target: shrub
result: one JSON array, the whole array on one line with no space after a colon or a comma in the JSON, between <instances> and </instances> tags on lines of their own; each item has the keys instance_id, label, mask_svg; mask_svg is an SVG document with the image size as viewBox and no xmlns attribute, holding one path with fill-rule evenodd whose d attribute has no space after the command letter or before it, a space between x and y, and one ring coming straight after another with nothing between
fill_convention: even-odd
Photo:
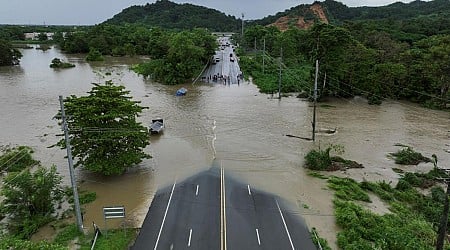
<instances>
[{"instance_id":1,"label":"shrub","mask_svg":"<svg viewBox=\"0 0 450 250\"><path fill-rule=\"evenodd\" d=\"M326 170L332 167L332 161L330 155L331 148L329 147L325 150L320 150L322 149L314 150L314 149L309 152L308 153L305 157L307 167L314 170Z\"/></svg>"},{"instance_id":2,"label":"shrub","mask_svg":"<svg viewBox=\"0 0 450 250\"><path fill-rule=\"evenodd\" d=\"M393 153L389 154L395 158L395 163L403 165L416 165L422 162L431 162L431 159L427 157L424 157L421 153L415 152L411 147L407 147L400 150L395 153Z\"/></svg>"}]
</instances>

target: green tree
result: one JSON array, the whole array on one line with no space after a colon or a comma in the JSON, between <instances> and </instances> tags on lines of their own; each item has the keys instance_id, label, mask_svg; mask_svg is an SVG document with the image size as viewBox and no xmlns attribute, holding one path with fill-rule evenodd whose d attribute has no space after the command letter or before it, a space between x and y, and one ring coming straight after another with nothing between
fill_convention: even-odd
<instances>
[{"instance_id":1,"label":"green tree","mask_svg":"<svg viewBox=\"0 0 450 250\"><path fill-rule=\"evenodd\" d=\"M70 130L70 137L74 156L77 160L75 166L82 166L90 171L97 172L107 175L115 175L124 173L126 169L139 163L145 158L151 157L142 151L149 143L148 130L143 126L136 119L145 107L138 106L139 101L132 101L128 91L122 86L114 85L110 80L104 84L95 84L87 96L78 97L73 95L65 99L65 107L68 118L67 122ZM58 145L65 146L65 141L61 140Z\"/></svg>"},{"instance_id":2,"label":"green tree","mask_svg":"<svg viewBox=\"0 0 450 250\"><path fill-rule=\"evenodd\" d=\"M8 41L0 39L0 66L2 66L15 65L19 63L22 56L22 54L16 49L12 48L12 45Z\"/></svg>"},{"instance_id":3,"label":"green tree","mask_svg":"<svg viewBox=\"0 0 450 250\"><path fill-rule=\"evenodd\" d=\"M94 48L90 48L90 50L87 56L86 57L86 61L103 61L104 59L104 58L99 50L98 50Z\"/></svg>"},{"instance_id":4,"label":"green tree","mask_svg":"<svg viewBox=\"0 0 450 250\"><path fill-rule=\"evenodd\" d=\"M48 39L48 37L46 33L42 32L38 34L38 40L41 41L47 41Z\"/></svg>"},{"instance_id":5,"label":"green tree","mask_svg":"<svg viewBox=\"0 0 450 250\"><path fill-rule=\"evenodd\" d=\"M9 174L4 178L1 193L5 198L1 204L2 211L9 216L11 221L8 226L11 232L21 238L29 238L41 226L51 220L52 214L55 210L55 205L63 199L63 193L60 185L62 179L56 171L56 167L52 166L49 170L39 165L38 170L31 172L29 168L19 172L14 172Z\"/></svg>"}]
</instances>

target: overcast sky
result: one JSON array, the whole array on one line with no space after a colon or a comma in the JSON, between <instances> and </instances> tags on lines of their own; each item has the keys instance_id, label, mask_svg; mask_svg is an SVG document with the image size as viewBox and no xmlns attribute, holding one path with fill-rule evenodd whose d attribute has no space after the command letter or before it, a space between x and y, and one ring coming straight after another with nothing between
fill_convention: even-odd
<instances>
[{"instance_id":1,"label":"overcast sky","mask_svg":"<svg viewBox=\"0 0 450 250\"><path fill-rule=\"evenodd\" d=\"M76 25L95 24L103 22L119 12L123 9L132 5L143 5L147 3L154 3L156 0L59 0L0 0L0 24L47 24ZM227 14L240 17L242 12L246 15L244 19L257 19L280 12L295 6L306 3L310 4L314 0L171 0L178 3L190 3L216 9ZM385 5L398 1L392 0L340 0L348 6L378 6ZM402 2L411 2L411 0L402 0Z\"/></svg>"}]
</instances>

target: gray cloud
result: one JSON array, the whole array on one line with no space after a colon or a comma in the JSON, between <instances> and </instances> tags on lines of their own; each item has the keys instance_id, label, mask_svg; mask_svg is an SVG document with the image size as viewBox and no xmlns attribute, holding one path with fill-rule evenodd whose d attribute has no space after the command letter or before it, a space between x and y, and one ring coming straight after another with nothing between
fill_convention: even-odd
<instances>
[{"instance_id":1,"label":"gray cloud","mask_svg":"<svg viewBox=\"0 0 450 250\"><path fill-rule=\"evenodd\" d=\"M75 1L55 0L0 0L0 24L68 24L66 25L96 24L104 21L118 13L123 9L132 5L143 5L149 2L151 3L156 1L134 0L122 0L118 1L104 0L79 0ZM216 9L229 15L240 17L243 12L245 15L245 19L258 19L290 8L302 4L314 2L310 0L225 0L173 0L178 3L190 3ZM395 2L394 0L369 0L365 1L351 0L342 0L347 6L377 6L389 4ZM409 2L412 0L403 0L403 2Z\"/></svg>"}]
</instances>

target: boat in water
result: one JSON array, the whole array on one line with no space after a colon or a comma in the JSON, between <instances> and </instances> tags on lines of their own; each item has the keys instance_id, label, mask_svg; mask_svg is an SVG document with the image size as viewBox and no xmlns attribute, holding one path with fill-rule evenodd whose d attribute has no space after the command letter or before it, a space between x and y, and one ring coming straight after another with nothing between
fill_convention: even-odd
<instances>
[{"instance_id":1,"label":"boat in water","mask_svg":"<svg viewBox=\"0 0 450 250\"><path fill-rule=\"evenodd\" d=\"M150 125L149 132L152 134L158 134L162 132L164 127L164 122L162 118L157 118L159 119L154 119L152 120L152 124Z\"/></svg>"},{"instance_id":2,"label":"boat in water","mask_svg":"<svg viewBox=\"0 0 450 250\"><path fill-rule=\"evenodd\" d=\"M187 91L187 89L183 87L183 88L178 89L176 92L176 96L182 96L186 95Z\"/></svg>"}]
</instances>

